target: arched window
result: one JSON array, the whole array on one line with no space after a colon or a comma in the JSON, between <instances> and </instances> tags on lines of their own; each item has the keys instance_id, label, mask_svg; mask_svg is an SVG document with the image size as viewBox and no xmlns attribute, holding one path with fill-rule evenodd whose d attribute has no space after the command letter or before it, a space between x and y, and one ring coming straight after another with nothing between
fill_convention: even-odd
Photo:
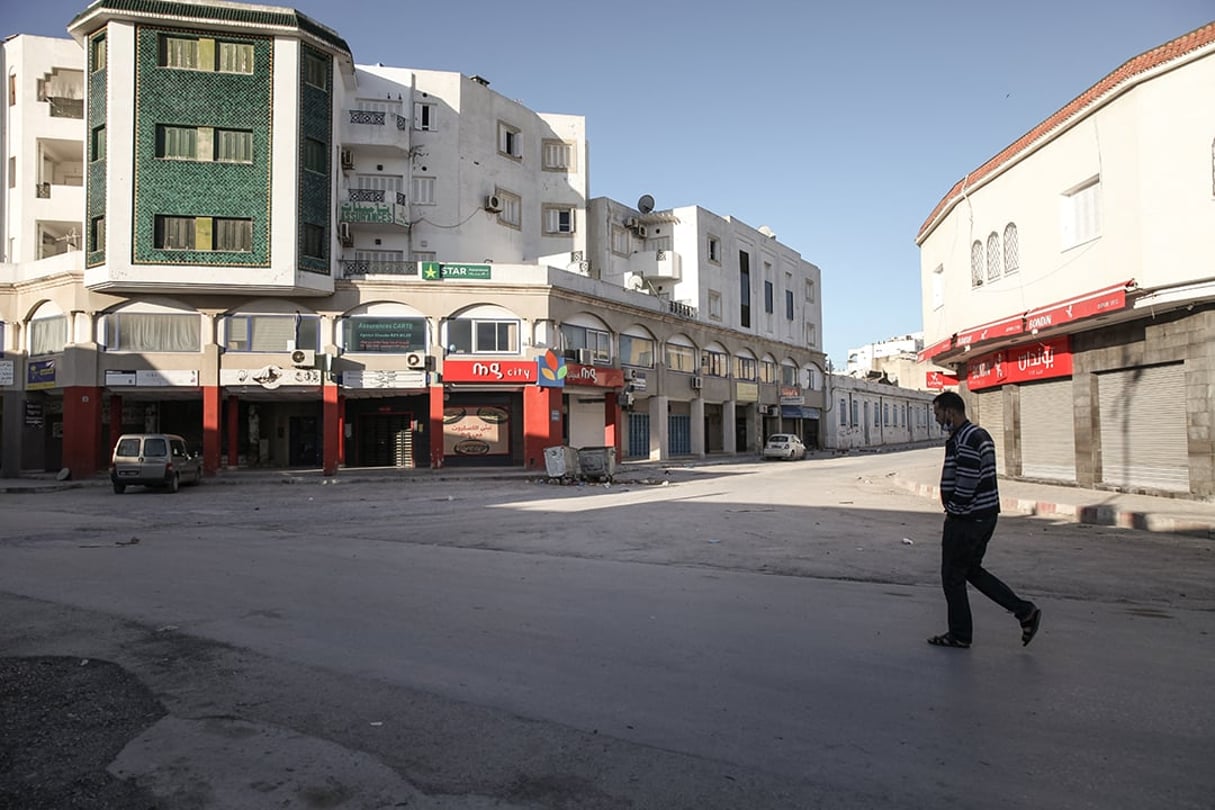
<instances>
[{"instance_id":1,"label":"arched window","mask_svg":"<svg viewBox=\"0 0 1215 810\"><path fill-rule=\"evenodd\" d=\"M977 240L972 244L971 257L972 287L977 287L982 285L984 280L984 267L983 246L982 242Z\"/></svg>"},{"instance_id":2,"label":"arched window","mask_svg":"<svg viewBox=\"0 0 1215 810\"><path fill-rule=\"evenodd\" d=\"M1019 269L1018 240L1017 226L1013 223L1008 223L1004 230L1004 271L1005 275L1015 273Z\"/></svg>"},{"instance_id":3,"label":"arched window","mask_svg":"<svg viewBox=\"0 0 1215 810\"><path fill-rule=\"evenodd\" d=\"M1000 249L1000 242L999 235L993 231L989 236L987 242L987 281L991 282L997 280L1001 274L1001 263L1002 255Z\"/></svg>"}]
</instances>

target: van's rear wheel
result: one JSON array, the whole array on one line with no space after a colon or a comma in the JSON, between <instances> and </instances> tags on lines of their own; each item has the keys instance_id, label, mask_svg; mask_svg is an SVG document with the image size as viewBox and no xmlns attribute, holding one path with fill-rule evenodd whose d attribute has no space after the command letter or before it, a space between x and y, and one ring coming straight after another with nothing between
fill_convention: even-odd
<instances>
[{"instance_id":1,"label":"van's rear wheel","mask_svg":"<svg viewBox=\"0 0 1215 810\"><path fill-rule=\"evenodd\" d=\"M168 488L171 493L177 493L180 488L180 475L175 472L168 481Z\"/></svg>"},{"instance_id":2,"label":"van's rear wheel","mask_svg":"<svg viewBox=\"0 0 1215 810\"><path fill-rule=\"evenodd\" d=\"M123 494L126 489L126 485L118 482L113 482L113 490L115 494Z\"/></svg>"}]
</instances>

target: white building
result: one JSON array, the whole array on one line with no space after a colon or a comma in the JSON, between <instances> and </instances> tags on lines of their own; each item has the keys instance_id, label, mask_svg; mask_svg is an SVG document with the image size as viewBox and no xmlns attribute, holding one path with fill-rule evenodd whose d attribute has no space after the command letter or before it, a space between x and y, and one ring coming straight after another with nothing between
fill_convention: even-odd
<instances>
[{"instance_id":1,"label":"white building","mask_svg":"<svg viewBox=\"0 0 1215 810\"><path fill-rule=\"evenodd\" d=\"M1208 102L1215 90L1215 26L1214 22L1129 60L958 182L928 216L919 233L926 358L958 370L972 418L989 429L996 440L1003 474L1124 490L1161 491L1206 498L1215 495L1215 445L1212 438L1215 305L1215 186L1215 107Z\"/></svg>"},{"instance_id":2,"label":"white building","mask_svg":"<svg viewBox=\"0 0 1215 810\"><path fill-rule=\"evenodd\" d=\"M26 264L82 248L84 77L79 46L71 40L18 34L0 43L0 70L5 78L5 104L0 109L0 142L3 146L3 160L0 164L0 263Z\"/></svg>"},{"instance_id":3,"label":"white building","mask_svg":"<svg viewBox=\"0 0 1215 810\"><path fill-rule=\"evenodd\" d=\"M847 363L845 371L850 376L862 378L868 377L871 372L880 371L878 360L903 356L916 356L923 348L923 332L918 332L906 335L893 337L848 350Z\"/></svg>"},{"instance_id":4,"label":"white building","mask_svg":"<svg viewBox=\"0 0 1215 810\"><path fill-rule=\"evenodd\" d=\"M543 467L546 445L614 446L623 458L660 459L758 450L766 433L796 431L817 445L824 398L818 270L769 234L691 207L660 214L636 210L619 220L636 242L613 254L616 220L597 220L587 203L588 153L582 116L538 114L490 89L483 78L404 68L358 67L339 33L288 8L169 0L136 8L123 0L96 0L70 23L74 38L40 51L65 57L19 65L7 74L14 93L27 85L84 113L66 128L45 116L20 137L29 142L5 163L14 188L29 186L32 200L6 201L5 220L13 229L38 220L38 236L14 232L11 249L20 261L0 269L0 328L5 336L3 472L66 467L83 476L104 466L104 450L121 431L158 429L181 433L202 450L208 474L224 466L412 466L462 464ZM82 176L84 185L61 219L31 217L43 187ZM79 235L64 255L38 260L29 244L52 245L55 226L68 235ZM683 258L670 296L651 287L675 255ZM84 100L59 79L36 84L57 67L73 71ZM58 144L73 140L84 159L71 171Z\"/></svg>"},{"instance_id":5,"label":"white building","mask_svg":"<svg viewBox=\"0 0 1215 810\"><path fill-rule=\"evenodd\" d=\"M830 407L825 417L825 448L842 450L873 448L925 443L943 440L945 435L935 421L931 405L935 392L918 391L885 382L857 378L847 374L831 374L829 389Z\"/></svg>"}]
</instances>

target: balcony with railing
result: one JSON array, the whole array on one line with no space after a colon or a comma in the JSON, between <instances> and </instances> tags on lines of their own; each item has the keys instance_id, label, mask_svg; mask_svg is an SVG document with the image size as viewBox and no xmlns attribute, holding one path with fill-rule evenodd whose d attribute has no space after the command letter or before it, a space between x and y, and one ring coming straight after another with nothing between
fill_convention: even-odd
<instances>
[{"instance_id":1,"label":"balcony with railing","mask_svg":"<svg viewBox=\"0 0 1215 810\"><path fill-rule=\"evenodd\" d=\"M347 146L383 152L387 154L408 152L410 139L409 120L396 112L364 108L348 109L342 130L343 143Z\"/></svg>"},{"instance_id":2,"label":"balcony with railing","mask_svg":"<svg viewBox=\"0 0 1215 810\"><path fill-rule=\"evenodd\" d=\"M409 276L415 277L419 275L418 262L413 261L370 259L343 259L339 261L342 278L359 278L371 275Z\"/></svg>"},{"instance_id":3,"label":"balcony with railing","mask_svg":"<svg viewBox=\"0 0 1215 810\"><path fill-rule=\"evenodd\" d=\"M629 257L628 270L649 280L676 281L681 280L681 256L673 250L654 250L638 251Z\"/></svg>"},{"instance_id":4,"label":"balcony with railing","mask_svg":"<svg viewBox=\"0 0 1215 810\"><path fill-rule=\"evenodd\" d=\"M407 197L403 192L380 189L350 188L347 199L351 202L373 202L377 203L390 202L403 206L407 204Z\"/></svg>"},{"instance_id":5,"label":"balcony with railing","mask_svg":"<svg viewBox=\"0 0 1215 810\"><path fill-rule=\"evenodd\" d=\"M351 200L340 203L339 222L370 231L393 233L405 232L409 229L408 208L403 197L393 194L392 201L376 200Z\"/></svg>"},{"instance_id":6,"label":"balcony with railing","mask_svg":"<svg viewBox=\"0 0 1215 810\"><path fill-rule=\"evenodd\" d=\"M49 115L53 118L64 118L80 120L84 119L84 80L83 71L57 68L37 80L37 100L48 104Z\"/></svg>"}]
</instances>

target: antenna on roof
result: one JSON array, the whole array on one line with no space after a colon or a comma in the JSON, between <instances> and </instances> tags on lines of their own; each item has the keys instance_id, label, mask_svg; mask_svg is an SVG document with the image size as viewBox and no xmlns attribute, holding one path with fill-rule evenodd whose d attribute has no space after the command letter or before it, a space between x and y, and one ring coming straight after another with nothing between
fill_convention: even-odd
<instances>
[{"instance_id":1,"label":"antenna on roof","mask_svg":"<svg viewBox=\"0 0 1215 810\"><path fill-rule=\"evenodd\" d=\"M637 203L637 209L643 214L650 213L654 208L655 202L653 197L648 194L644 194L639 199Z\"/></svg>"}]
</instances>

